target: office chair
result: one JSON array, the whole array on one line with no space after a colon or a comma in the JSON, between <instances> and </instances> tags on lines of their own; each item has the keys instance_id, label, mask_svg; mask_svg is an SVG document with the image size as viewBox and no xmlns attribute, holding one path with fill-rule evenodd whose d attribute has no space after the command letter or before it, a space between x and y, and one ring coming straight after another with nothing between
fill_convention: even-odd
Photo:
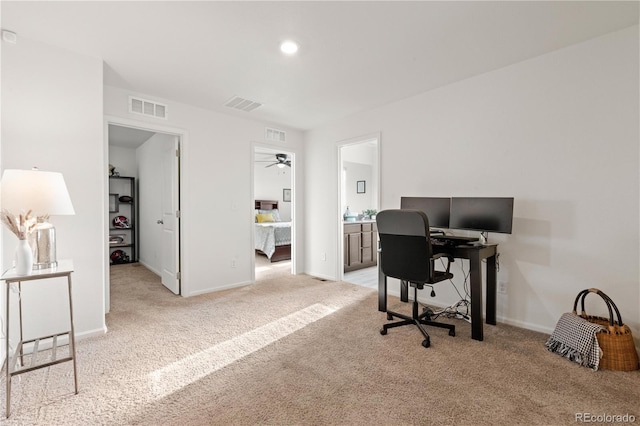
<instances>
[{"instance_id":1,"label":"office chair","mask_svg":"<svg viewBox=\"0 0 640 426\"><path fill-rule=\"evenodd\" d=\"M417 290L454 277L449 271L449 267L454 258L441 254L433 255L429 234L429 223L426 214L417 210L406 210L385 210L378 213L376 219L380 244L380 259L379 266L384 275L408 282L414 288L412 317L387 310L387 319L392 320L394 316L403 320L385 324L380 331L381 335L386 335L388 329L407 325L415 324L422 333L425 339L421 344L427 349L430 345L430 337L423 325L429 325L449 329L449 336L455 336L455 325L448 324L431 321L432 310L427 309L422 314L418 314L419 305L417 299ZM434 267L434 260L444 256L448 258L446 271L437 271Z\"/></svg>"}]
</instances>

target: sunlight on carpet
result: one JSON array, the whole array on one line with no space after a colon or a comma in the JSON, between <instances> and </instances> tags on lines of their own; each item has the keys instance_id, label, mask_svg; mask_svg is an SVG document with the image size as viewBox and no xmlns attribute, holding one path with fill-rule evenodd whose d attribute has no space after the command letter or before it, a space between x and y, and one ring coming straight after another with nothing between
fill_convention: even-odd
<instances>
[{"instance_id":1,"label":"sunlight on carpet","mask_svg":"<svg viewBox=\"0 0 640 426\"><path fill-rule=\"evenodd\" d=\"M189 356L153 372L149 376L152 393L156 399L162 398L240 359L269 345L338 310L322 304L315 304L238 336L220 343L205 350Z\"/></svg>"}]
</instances>

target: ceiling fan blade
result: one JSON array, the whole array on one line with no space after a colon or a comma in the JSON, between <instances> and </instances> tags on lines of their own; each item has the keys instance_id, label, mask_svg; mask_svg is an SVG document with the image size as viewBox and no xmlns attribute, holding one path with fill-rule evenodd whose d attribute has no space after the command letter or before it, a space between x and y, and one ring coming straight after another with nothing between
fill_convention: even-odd
<instances>
[{"instance_id":1,"label":"ceiling fan blade","mask_svg":"<svg viewBox=\"0 0 640 426\"><path fill-rule=\"evenodd\" d=\"M279 163L273 163L264 167L266 168L271 167Z\"/></svg>"}]
</instances>

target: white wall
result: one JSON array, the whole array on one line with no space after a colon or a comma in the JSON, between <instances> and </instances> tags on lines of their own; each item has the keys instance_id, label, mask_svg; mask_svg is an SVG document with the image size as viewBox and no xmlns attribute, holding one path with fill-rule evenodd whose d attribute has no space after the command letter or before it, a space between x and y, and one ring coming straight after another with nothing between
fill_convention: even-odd
<instances>
[{"instance_id":1,"label":"white wall","mask_svg":"<svg viewBox=\"0 0 640 426\"><path fill-rule=\"evenodd\" d=\"M639 286L639 142L638 27L636 26L379 108L349 117L306 133L305 191L313 195L306 202L306 271L312 275L334 277L337 270L337 220L320 212L339 211L332 194L337 186L336 142L361 135L381 131L381 208L397 208L402 195L515 196L513 235L490 234L490 239L500 244L500 280L507 280L507 294L498 296L498 317L503 321L550 333L562 312L570 311L576 294L583 288L597 287L608 293L619 306L625 321L640 335ZM450 287L440 284L436 303L452 304L459 298ZM462 276L457 260L453 270L459 284ZM334 253L322 262L321 253ZM601 308L596 299L593 310ZM390 289L397 292L397 282Z\"/></svg>"},{"instance_id":2,"label":"white wall","mask_svg":"<svg viewBox=\"0 0 640 426\"><path fill-rule=\"evenodd\" d=\"M373 195L375 188L373 181L373 169L372 165L345 161L343 161L343 166L345 181L345 199L346 205L340 210L345 210L348 205L351 214L362 214L363 210L378 208L373 203ZM357 181L364 181L365 193L357 193Z\"/></svg>"},{"instance_id":3,"label":"white wall","mask_svg":"<svg viewBox=\"0 0 640 426\"><path fill-rule=\"evenodd\" d=\"M351 182L347 184L342 196L343 201L340 210L344 212L348 204L351 208L351 212L357 211L359 214L364 209L379 209L379 185L378 143L377 139L367 140L369 138L365 138L361 141L341 146L340 151L341 160L343 163L355 163L370 166L371 175L365 178L366 182L366 194L357 194L356 189L356 182ZM349 172L346 177L349 178ZM354 211L354 205L357 210ZM355 179L356 181L363 179Z\"/></svg>"},{"instance_id":4,"label":"white wall","mask_svg":"<svg viewBox=\"0 0 640 426\"><path fill-rule=\"evenodd\" d=\"M302 133L296 130L280 126L222 114L163 99L159 99L147 94L135 93L109 86L104 86L105 113L109 116L183 129L187 135L182 142L181 172L182 282L184 295L189 296L251 283L253 251L252 242L253 198L251 192L252 183L253 155L252 143L258 142L264 145L264 129L266 125L287 131L287 142L273 148L296 153L296 159L303 159ZM169 117L166 121L128 113L128 98L131 94L168 104ZM300 268L304 268L302 256L303 243L302 232L303 220L297 220L295 224L300 244L296 248ZM297 187L302 188L304 174L300 172L295 175ZM303 194L297 194L296 200L298 211L302 212ZM231 266L233 259L237 267Z\"/></svg>"},{"instance_id":5,"label":"white wall","mask_svg":"<svg viewBox=\"0 0 640 426\"><path fill-rule=\"evenodd\" d=\"M117 146L109 145L108 149L109 155L108 162L115 167L115 171L119 173L120 176L133 177L137 177L136 150L131 148L126 148Z\"/></svg>"},{"instance_id":6,"label":"white wall","mask_svg":"<svg viewBox=\"0 0 640 426\"><path fill-rule=\"evenodd\" d=\"M279 168L275 166L266 168L264 163L256 163L254 166L254 189L255 199L262 200L275 200L279 201L279 210L281 221L291 221L291 202L283 202L283 189L287 188L292 189L291 178L291 168L287 167Z\"/></svg>"},{"instance_id":7,"label":"white wall","mask_svg":"<svg viewBox=\"0 0 640 426\"><path fill-rule=\"evenodd\" d=\"M157 133L135 151L136 155L138 179L138 201L139 261L155 273L161 276L162 264L161 254L162 240L162 228L156 221L162 218L162 197L161 188L163 152L172 147L176 136Z\"/></svg>"},{"instance_id":8,"label":"white wall","mask_svg":"<svg viewBox=\"0 0 640 426\"><path fill-rule=\"evenodd\" d=\"M57 259L73 259L75 270L73 274L73 291L75 330L79 337L105 331L103 298L106 250L106 237L104 229L106 175L104 171L102 75L103 65L99 59L78 55L21 37L16 45L2 43L2 134L1 147L2 169L14 168L29 169L36 164L41 170L61 172L65 179L76 214L72 216L58 216L51 219L57 230ZM68 329L68 304L66 300L66 280L62 279L46 285L35 282L25 284L23 293L25 328L30 336L46 335ZM2 269L10 268L16 242L14 235L4 231Z\"/></svg>"}]
</instances>

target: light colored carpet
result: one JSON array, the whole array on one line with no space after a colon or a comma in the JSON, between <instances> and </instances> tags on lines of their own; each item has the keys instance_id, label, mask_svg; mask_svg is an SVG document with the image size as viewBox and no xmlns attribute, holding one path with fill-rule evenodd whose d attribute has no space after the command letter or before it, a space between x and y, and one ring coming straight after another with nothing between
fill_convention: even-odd
<instances>
[{"instance_id":1,"label":"light colored carpet","mask_svg":"<svg viewBox=\"0 0 640 426\"><path fill-rule=\"evenodd\" d=\"M10 425L257 425L375 425L574 425L576 413L619 415L630 413L640 422L640 372L592 371L544 350L546 335L503 325L485 327L485 342L471 341L469 324L457 320L457 337L449 337L446 330L430 329L432 345L428 350L421 346L422 337L415 327L394 328L384 337L378 333L387 316L377 311L377 295L375 290L340 282L326 282L306 276L276 275L247 287L184 299L173 295L159 284L158 278L140 265L120 265L112 268L112 312L107 316L108 334L77 342L79 394L74 396L71 365L67 363L23 375L14 382ZM409 313L411 307L392 298L390 308Z\"/></svg>"}]
</instances>

